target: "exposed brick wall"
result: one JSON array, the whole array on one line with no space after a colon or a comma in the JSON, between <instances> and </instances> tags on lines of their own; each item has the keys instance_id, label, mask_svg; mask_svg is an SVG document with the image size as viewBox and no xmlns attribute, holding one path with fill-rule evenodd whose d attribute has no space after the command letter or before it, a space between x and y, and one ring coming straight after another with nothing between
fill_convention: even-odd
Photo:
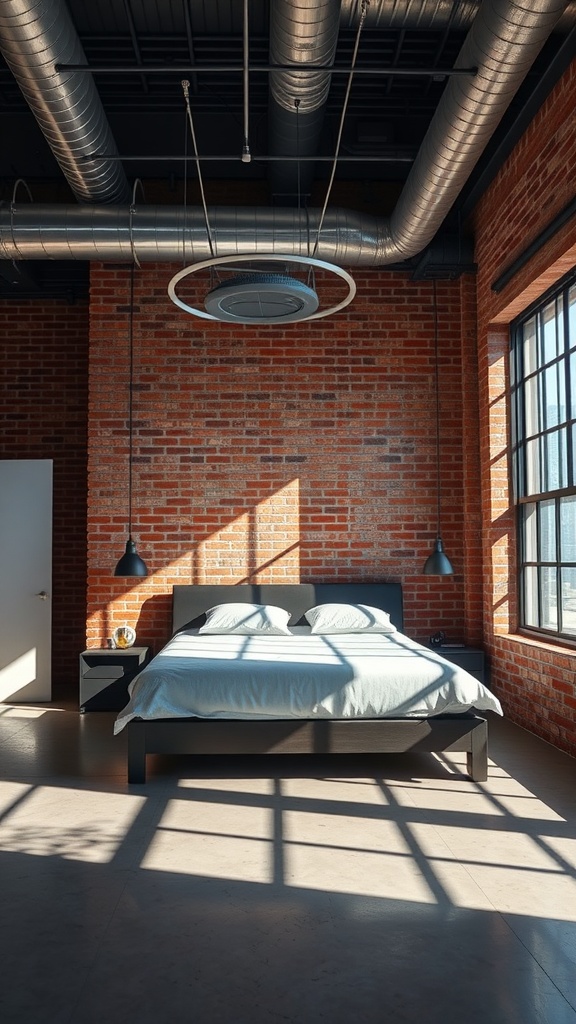
<instances>
[{"instance_id":1,"label":"exposed brick wall","mask_svg":"<svg viewBox=\"0 0 576 1024\"><path fill-rule=\"evenodd\" d=\"M576 166L576 63L556 86L475 211L478 306L479 381L485 593L484 615L485 639L491 653L493 686L502 697L506 714L525 727L572 754L576 755L576 653L560 646L535 642L517 635L516 538L508 444L508 350L510 321L576 264L576 219L564 225L497 294L490 287L572 198Z\"/></svg>"},{"instance_id":2,"label":"exposed brick wall","mask_svg":"<svg viewBox=\"0 0 576 1024\"><path fill-rule=\"evenodd\" d=\"M442 625L455 636L476 639L481 635L479 504L473 279L438 283L444 543L458 571L454 578L423 577L420 570L436 536L436 474L432 283L412 281L405 273L355 271L358 293L352 307L334 318L276 328L214 324L184 314L167 298L167 285L177 267L145 266L136 272L134 332L135 345L133 534L151 575L140 583L113 578L112 570L124 547L127 529L128 304L129 268L93 265L91 295L88 642L96 647L123 621L136 627L139 641L158 648L169 636L171 584L190 582L400 580L405 584L406 630L422 638ZM191 281L186 296L200 302L208 284ZM474 587L464 586L465 562L470 564Z\"/></svg>"},{"instance_id":3,"label":"exposed brick wall","mask_svg":"<svg viewBox=\"0 0 576 1024\"><path fill-rule=\"evenodd\" d=\"M88 303L70 305L59 300L0 301L0 361L2 368L0 379L0 459L53 459L53 516L52 673L54 698L76 695L78 682L78 654L85 644L86 564L87 388L88 362Z\"/></svg>"}]
</instances>

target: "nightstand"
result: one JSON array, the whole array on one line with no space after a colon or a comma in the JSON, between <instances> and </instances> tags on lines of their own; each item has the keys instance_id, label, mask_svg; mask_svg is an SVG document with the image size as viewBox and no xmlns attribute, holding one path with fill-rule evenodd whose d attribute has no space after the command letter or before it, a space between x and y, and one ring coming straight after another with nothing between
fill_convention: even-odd
<instances>
[{"instance_id":1,"label":"nightstand","mask_svg":"<svg viewBox=\"0 0 576 1024\"><path fill-rule=\"evenodd\" d=\"M147 664L151 656L149 647L133 647L125 649L87 649L80 656L79 693L80 712L91 711L120 711L128 702L128 685L140 670Z\"/></svg>"},{"instance_id":2,"label":"nightstand","mask_svg":"<svg viewBox=\"0 0 576 1024\"><path fill-rule=\"evenodd\" d=\"M485 655L483 650L477 648L467 647L450 647L434 646L428 644L429 647L447 660L466 670L471 675L483 683L486 683L486 672Z\"/></svg>"}]
</instances>

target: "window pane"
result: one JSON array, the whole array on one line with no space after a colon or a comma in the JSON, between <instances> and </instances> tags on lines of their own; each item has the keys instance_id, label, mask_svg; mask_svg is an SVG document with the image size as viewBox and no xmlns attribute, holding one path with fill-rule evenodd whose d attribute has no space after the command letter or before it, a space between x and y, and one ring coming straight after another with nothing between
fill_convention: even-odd
<instances>
[{"instance_id":1,"label":"window pane","mask_svg":"<svg viewBox=\"0 0 576 1024\"><path fill-rule=\"evenodd\" d=\"M568 486L568 456L567 441L568 433L566 427L562 427L559 432L559 446L560 468L560 487L564 488Z\"/></svg>"},{"instance_id":2,"label":"window pane","mask_svg":"<svg viewBox=\"0 0 576 1024\"><path fill-rule=\"evenodd\" d=\"M572 348L576 345L576 285L574 285L569 289L568 298L568 314L569 336L569 347Z\"/></svg>"},{"instance_id":3,"label":"window pane","mask_svg":"<svg viewBox=\"0 0 576 1024\"><path fill-rule=\"evenodd\" d=\"M556 317L556 302L554 301L545 307L542 313L542 354L543 362L547 363L557 355L557 340Z\"/></svg>"},{"instance_id":4,"label":"window pane","mask_svg":"<svg viewBox=\"0 0 576 1024\"><path fill-rule=\"evenodd\" d=\"M540 483L539 439L528 441L526 445L526 491L527 495L540 493L542 489Z\"/></svg>"},{"instance_id":5,"label":"window pane","mask_svg":"<svg viewBox=\"0 0 576 1024\"><path fill-rule=\"evenodd\" d=\"M545 483L541 490L556 490L567 485L566 460L566 432L564 428L544 437Z\"/></svg>"},{"instance_id":6,"label":"window pane","mask_svg":"<svg viewBox=\"0 0 576 1024\"><path fill-rule=\"evenodd\" d=\"M537 367L536 348L536 318L532 317L524 326L523 335L524 335L523 354L523 374L525 376L535 371Z\"/></svg>"},{"instance_id":7,"label":"window pane","mask_svg":"<svg viewBox=\"0 0 576 1024\"><path fill-rule=\"evenodd\" d=\"M530 378L525 382L524 389L525 423L525 435L528 437L537 433L540 428L540 422L538 412L538 384L541 378L541 374Z\"/></svg>"},{"instance_id":8,"label":"window pane","mask_svg":"<svg viewBox=\"0 0 576 1024\"><path fill-rule=\"evenodd\" d=\"M541 589L541 600L542 616L541 627L549 629L556 629L557 625L557 593L556 589L557 571L556 567L542 567L540 571Z\"/></svg>"},{"instance_id":9,"label":"window pane","mask_svg":"<svg viewBox=\"0 0 576 1024\"><path fill-rule=\"evenodd\" d=\"M563 356L558 362L557 367L558 395L559 423L565 423L568 417L566 391L566 361Z\"/></svg>"},{"instance_id":10,"label":"window pane","mask_svg":"<svg viewBox=\"0 0 576 1024\"><path fill-rule=\"evenodd\" d=\"M569 634L576 635L576 568L563 568L561 571L562 587L562 631Z\"/></svg>"},{"instance_id":11,"label":"window pane","mask_svg":"<svg viewBox=\"0 0 576 1024\"><path fill-rule=\"evenodd\" d=\"M519 497L518 488L519 483L518 468L518 452L514 450L512 453L512 480L513 498L513 502L516 503Z\"/></svg>"},{"instance_id":12,"label":"window pane","mask_svg":"<svg viewBox=\"0 0 576 1024\"><path fill-rule=\"evenodd\" d=\"M511 348L509 355L509 369L510 383L511 389L515 387L517 379L516 367L517 355L517 348L514 344Z\"/></svg>"},{"instance_id":13,"label":"window pane","mask_svg":"<svg viewBox=\"0 0 576 1024\"><path fill-rule=\"evenodd\" d=\"M525 625L537 627L540 625L538 611L538 571L536 567L526 567L524 571L524 589L525 605L524 609Z\"/></svg>"},{"instance_id":14,"label":"window pane","mask_svg":"<svg viewBox=\"0 0 576 1024\"><path fill-rule=\"evenodd\" d=\"M557 342L557 352L560 356L564 351L565 344L564 337L564 323L563 300L561 295L557 300L556 306Z\"/></svg>"},{"instance_id":15,"label":"window pane","mask_svg":"<svg viewBox=\"0 0 576 1024\"><path fill-rule=\"evenodd\" d=\"M517 400L515 395L514 395L510 404L511 432L511 436L515 438L518 436L517 409Z\"/></svg>"},{"instance_id":16,"label":"window pane","mask_svg":"<svg viewBox=\"0 0 576 1024\"><path fill-rule=\"evenodd\" d=\"M555 363L544 372L544 394L543 399L545 412L544 423L545 428L557 426L563 417L560 414L558 384L558 365Z\"/></svg>"},{"instance_id":17,"label":"window pane","mask_svg":"<svg viewBox=\"0 0 576 1024\"><path fill-rule=\"evenodd\" d=\"M560 499L560 556L562 562L576 562L576 496L571 496Z\"/></svg>"},{"instance_id":18,"label":"window pane","mask_svg":"<svg viewBox=\"0 0 576 1024\"><path fill-rule=\"evenodd\" d=\"M539 503L540 517L540 561L551 561L556 562L556 539L555 500L544 501Z\"/></svg>"},{"instance_id":19,"label":"window pane","mask_svg":"<svg viewBox=\"0 0 576 1024\"><path fill-rule=\"evenodd\" d=\"M537 561L537 506L534 502L530 504L523 506L524 516L524 529L523 533L524 561Z\"/></svg>"},{"instance_id":20,"label":"window pane","mask_svg":"<svg viewBox=\"0 0 576 1024\"><path fill-rule=\"evenodd\" d=\"M511 375L516 383L510 389L511 461L515 487L514 500L524 502L518 506L520 603L523 625L576 639L576 270L571 285L560 290L523 323L519 321L511 337Z\"/></svg>"}]
</instances>

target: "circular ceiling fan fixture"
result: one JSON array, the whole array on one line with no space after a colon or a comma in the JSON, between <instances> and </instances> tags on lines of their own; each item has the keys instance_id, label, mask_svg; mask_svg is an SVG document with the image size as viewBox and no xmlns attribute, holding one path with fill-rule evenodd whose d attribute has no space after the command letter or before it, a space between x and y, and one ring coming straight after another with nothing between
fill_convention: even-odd
<instances>
[{"instance_id":1,"label":"circular ceiling fan fixture","mask_svg":"<svg viewBox=\"0 0 576 1024\"><path fill-rule=\"evenodd\" d=\"M282 273L245 270L251 258L250 254L216 257L193 264L178 272L171 280L168 287L168 295L174 303L186 312L204 319L226 322L258 325L292 323L322 318L338 312L350 303L356 293L356 286L352 277L343 269L333 264L308 256L292 256L274 254L257 254L256 259L266 261L266 265L280 264ZM321 301L315 288L286 272L286 263L324 270L345 282L349 291L341 302L322 309ZM206 269L232 271L235 264L243 264L242 271L210 289L204 300L204 310L191 306L176 294L176 286L185 278Z\"/></svg>"},{"instance_id":2,"label":"circular ceiling fan fixture","mask_svg":"<svg viewBox=\"0 0 576 1024\"><path fill-rule=\"evenodd\" d=\"M237 275L229 281L219 283L205 296L204 305L207 312L222 321L250 324L267 323L287 323L305 319L318 309L319 299L315 290L300 280L284 274L255 273L246 275Z\"/></svg>"}]
</instances>

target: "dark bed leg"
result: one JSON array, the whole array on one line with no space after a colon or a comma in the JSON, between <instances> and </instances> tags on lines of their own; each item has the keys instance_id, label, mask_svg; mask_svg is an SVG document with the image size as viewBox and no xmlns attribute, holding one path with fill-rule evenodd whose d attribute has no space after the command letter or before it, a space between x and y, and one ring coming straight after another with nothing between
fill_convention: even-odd
<instances>
[{"instance_id":1,"label":"dark bed leg","mask_svg":"<svg viewBox=\"0 0 576 1024\"><path fill-rule=\"evenodd\" d=\"M467 769L469 774L473 781L480 782L486 781L488 776L487 726L487 722L484 719L480 724L475 727L470 734L471 750L467 754Z\"/></svg>"},{"instance_id":2,"label":"dark bed leg","mask_svg":"<svg viewBox=\"0 0 576 1024\"><path fill-rule=\"evenodd\" d=\"M127 725L128 741L128 762L127 771L129 784L144 784L146 780L146 760L145 737L145 727L143 722L133 720Z\"/></svg>"}]
</instances>

